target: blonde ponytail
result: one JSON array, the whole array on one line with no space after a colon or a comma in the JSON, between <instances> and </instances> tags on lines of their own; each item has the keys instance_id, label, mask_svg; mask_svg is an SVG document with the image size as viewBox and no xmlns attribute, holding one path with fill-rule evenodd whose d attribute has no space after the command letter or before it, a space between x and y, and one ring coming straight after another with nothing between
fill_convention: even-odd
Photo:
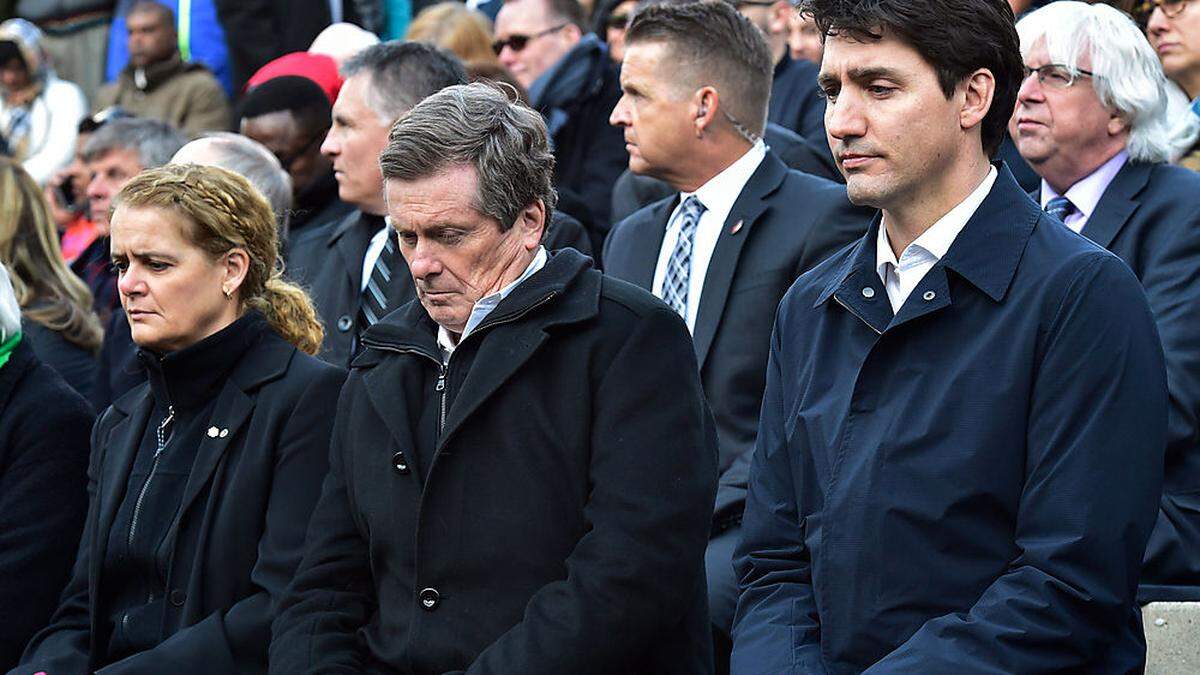
<instances>
[{"instance_id":1,"label":"blonde ponytail","mask_svg":"<svg viewBox=\"0 0 1200 675\"><path fill-rule=\"evenodd\" d=\"M285 280L276 273L266 283L262 295L251 299L246 303L249 308L256 309L264 314L272 328L300 350L310 355L316 355L320 350L324 335L324 331L310 297L300 287Z\"/></svg>"}]
</instances>

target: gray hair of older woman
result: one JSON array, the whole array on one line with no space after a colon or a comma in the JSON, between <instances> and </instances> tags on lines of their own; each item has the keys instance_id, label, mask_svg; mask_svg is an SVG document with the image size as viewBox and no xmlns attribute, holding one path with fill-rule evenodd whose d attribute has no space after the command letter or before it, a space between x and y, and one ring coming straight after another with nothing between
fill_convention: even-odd
<instances>
[{"instance_id":1,"label":"gray hair of older woman","mask_svg":"<svg viewBox=\"0 0 1200 675\"><path fill-rule=\"evenodd\" d=\"M272 208L281 237L286 236L293 205L293 196L291 179L274 154L261 144L245 136L229 132L213 132L205 135L184 145L171 159L171 164L195 164L223 168L245 177L266 199Z\"/></svg>"},{"instance_id":2,"label":"gray hair of older woman","mask_svg":"<svg viewBox=\"0 0 1200 675\"><path fill-rule=\"evenodd\" d=\"M0 264L0 343L5 342L21 331L21 316L20 309L10 277L6 266Z\"/></svg>"},{"instance_id":3,"label":"gray hair of older woman","mask_svg":"<svg viewBox=\"0 0 1200 675\"><path fill-rule=\"evenodd\" d=\"M384 180L413 181L432 176L455 166L470 165L476 170L478 181L475 210L499 222L502 231L507 231L523 209L538 200L542 200L547 214L553 210L558 197L552 183L555 159L550 149L546 126L541 115L524 104L514 100L495 85L484 83L450 86L426 98L402 116L391 129L388 144L379 160Z\"/></svg>"}]
</instances>

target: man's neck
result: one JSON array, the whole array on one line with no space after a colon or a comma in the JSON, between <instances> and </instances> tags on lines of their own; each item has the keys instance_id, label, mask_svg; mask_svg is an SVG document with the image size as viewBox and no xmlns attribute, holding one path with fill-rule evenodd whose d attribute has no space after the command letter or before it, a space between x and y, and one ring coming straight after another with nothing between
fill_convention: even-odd
<instances>
[{"instance_id":1,"label":"man's neck","mask_svg":"<svg viewBox=\"0 0 1200 675\"><path fill-rule=\"evenodd\" d=\"M697 154L702 155L693 170L687 175L674 180L667 180L676 190L686 193L693 193L738 161L751 149L752 145L744 139L737 137L714 142L705 149L702 144L697 150Z\"/></svg>"},{"instance_id":2,"label":"man's neck","mask_svg":"<svg viewBox=\"0 0 1200 675\"><path fill-rule=\"evenodd\" d=\"M1111 145L1105 152L1098 154L1088 163L1069 166L1064 166L1048 163L1042 166L1034 166L1035 172L1042 176L1046 183L1060 195L1064 194L1075 184L1091 175L1125 149L1125 143Z\"/></svg>"},{"instance_id":3,"label":"man's neck","mask_svg":"<svg viewBox=\"0 0 1200 675\"><path fill-rule=\"evenodd\" d=\"M935 184L926 183L927 188L907 198L902 205L883 209L883 222L895 256L899 259L905 249L922 234L964 200L982 184L990 170L990 164L984 155L979 154L945 172Z\"/></svg>"}]
</instances>

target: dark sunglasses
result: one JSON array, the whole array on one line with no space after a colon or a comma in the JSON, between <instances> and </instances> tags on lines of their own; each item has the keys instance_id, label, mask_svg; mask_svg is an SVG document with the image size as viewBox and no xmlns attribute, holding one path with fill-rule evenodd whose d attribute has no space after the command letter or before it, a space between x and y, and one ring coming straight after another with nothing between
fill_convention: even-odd
<instances>
[{"instance_id":1,"label":"dark sunglasses","mask_svg":"<svg viewBox=\"0 0 1200 675\"><path fill-rule=\"evenodd\" d=\"M523 50L531 40L547 35L560 30L566 27L569 23L563 23L529 35L515 34L504 40L495 40L492 44L492 48L495 54L499 55L507 45L514 52L519 52Z\"/></svg>"},{"instance_id":2,"label":"dark sunglasses","mask_svg":"<svg viewBox=\"0 0 1200 675\"><path fill-rule=\"evenodd\" d=\"M311 149L315 145L323 141L329 130L328 126L309 138L301 148L292 153L285 155L274 153L284 170L290 172L292 165Z\"/></svg>"},{"instance_id":3,"label":"dark sunglasses","mask_svg":"<svg viewBox=\"0 0 1200 675\"><path fill-rule=\"evenodd\" d=\"M606 22L606 28L617 30L626 28L630 17L628 14L614 14L609 16Z\"/></svg>"}]
</instances>

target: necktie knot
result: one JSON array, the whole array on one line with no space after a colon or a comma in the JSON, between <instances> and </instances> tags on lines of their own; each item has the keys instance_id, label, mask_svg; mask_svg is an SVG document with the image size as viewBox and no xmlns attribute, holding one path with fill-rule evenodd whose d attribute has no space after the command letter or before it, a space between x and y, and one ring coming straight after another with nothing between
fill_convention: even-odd
<instances>
[{"instance_id":1,"label":"necktie knot","mask_svg":"<svg viewBox=\"0 0 1200 675\"><path fill-rule=\"evenodd\" d=\"M1045 211L1057 219L1063 221L1075 211L1075 206L1070 200L1063 196L1052 198L1045 206Z\"/></svg>"}]
</instances>

